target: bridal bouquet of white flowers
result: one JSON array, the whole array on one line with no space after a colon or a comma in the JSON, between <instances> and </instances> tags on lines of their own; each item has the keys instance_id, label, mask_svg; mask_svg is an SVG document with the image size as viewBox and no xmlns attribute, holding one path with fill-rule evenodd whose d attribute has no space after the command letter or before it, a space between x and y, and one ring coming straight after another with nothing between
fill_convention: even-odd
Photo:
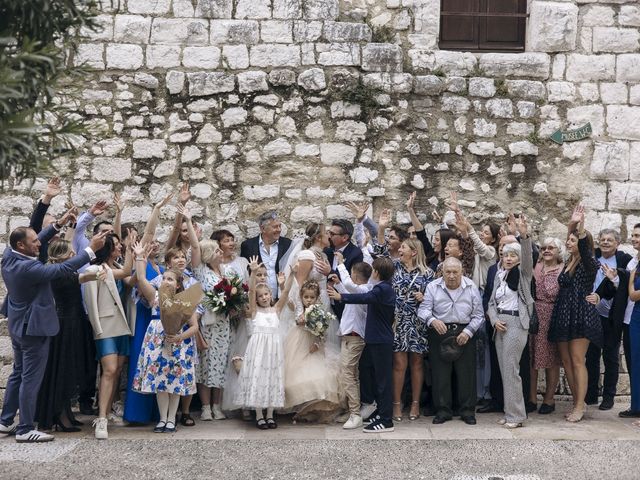
<instances>
[{"instance_id":1,"label":"bridal bouquet of white flowers","mask_svg":"<svg viewBox=\"0 0 640 480\"><path fill-rule=\"evenodd\" d=\"M304 316L304 328L315 336L323 338L329 326L330 321L336 320L335 315L325 310L323 306L319 304L315 304L306 309Z\"/></svg>"}]
</instances>

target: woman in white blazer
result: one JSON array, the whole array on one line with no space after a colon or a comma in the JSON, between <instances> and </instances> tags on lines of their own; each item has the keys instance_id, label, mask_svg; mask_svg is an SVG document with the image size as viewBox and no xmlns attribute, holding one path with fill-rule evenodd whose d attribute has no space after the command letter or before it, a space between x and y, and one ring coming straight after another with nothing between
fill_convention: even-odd
<instances>
[{"instance_id":1,"label":"woman in white blazer","mask_svg":"<svg viewBox=\"0 0 640 480\"><path fill-rule=\"evenodd\" d=\"M136 239L135 233L131 233L123 244L115 233L108 236L104 247L96 252L96 258L86 271L98 273L102 280L85 283L83 295L88 316L93 329L97 355L102 371L99 388L99 416L94 422L96 439L108 439L107 426L107 413L111 411L113 399L120 373L129 354L129 338L131 334L118 286L120 280L131 275L133 258L130 246ZM116 262L124 253L124 266Z\"/></svg>"}]
</instances>

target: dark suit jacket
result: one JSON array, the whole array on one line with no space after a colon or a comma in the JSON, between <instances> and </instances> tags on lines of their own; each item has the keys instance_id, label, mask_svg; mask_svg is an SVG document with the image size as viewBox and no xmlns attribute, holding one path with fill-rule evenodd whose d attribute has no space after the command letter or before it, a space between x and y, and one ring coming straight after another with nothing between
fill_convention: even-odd
<instances>
[{"instance_id":1,"label":"dark suit jacket","mask_svg":"<svg viewBox=\"0 0 640 480\"><path fill-rule=\"evenodd\" d=\"M30 227L38 234L41 232L44 218L47 212L50 205L43 204L39 199L38 202L32 214L30 221ZM48 241L44 242L41 241L41 244L39 256L39 260L45 263L48 261Z\"/></svg>"},{"instance_id":2,"label":"dark suit jacket","mask_svg":"<svg viewBox=\"0 0 640 480\"><path fill-rule=\"evenodd\" d=\"M20 338L25 334L31 336L55 336L59 331L59 321L56 313L55 302L50 282L61 278L74 272L90 260L89 254L84 251L80 252L75 256L63 263L46 265L36 259L32 259L7 248L3 254L1 271L7 290L7 294L1 311L8 319L9 332L12 337ZM38 236L43 243L51 238L56 232L55 228L51 225L41 232Z\"/></svg>"},{"instance_id":3,"label":"dark suit jacket","mask_svg":"<svg viewBox=\"0 0 640 480\"><path fill-rule=\"evenodd\" d=\"M344 260L344 265L348 272L350 272L352 266L356 263L363 261L363 255L361 249L352 243L350 242L345 248L343 252ZM333 306L334 312L340 320L344 309L344 304L340 302L336 302ZM329 247L324 250L324 252L327 256L329 264L333 267L334 255L334 249ZM332 268L332 272L340 276L338 272Z\"/></svg>"},{"instance_id":4,"label":"dark suit jacket","mask_svg":"<svg viewBox=\"0 0 640 480\"><path fill-rule=\"evenodd\" d=\"M253 256L258 256L261 263L264 263L260 253L259 242L259 235L245 240L241 244L240 255L248 260ZM279 237L278 252L276 264L276 274L280 272L280 262L285 253L289 250L292 242L291 239L284 237Z\"/></svg>"},{"instance_id":5,"label":"dark suit jacket","mask_svg":"<svg viewBox=\"0 0 640 480\"><path fill-rule=\"evenodd\" d=\"M622 332L624 317L628 301L628 285L631 273L626 270L627 265L632 258L632 256L624 252L617 250L616 255L617 270L619 279L619 284L618 288L606 277L597 288L596 293L603 299L613 299L609 315L609 321L614 330L615 338L619 339ZM600 249L596 249L595 255L597 260L602 256Z\"/></svg>"}]
</instances>

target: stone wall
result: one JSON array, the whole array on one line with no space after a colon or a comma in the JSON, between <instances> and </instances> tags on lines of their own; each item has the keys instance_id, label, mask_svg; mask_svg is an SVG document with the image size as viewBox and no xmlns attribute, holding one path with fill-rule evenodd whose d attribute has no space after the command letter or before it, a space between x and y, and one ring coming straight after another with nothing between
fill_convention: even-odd
<instances>
[{"instance_id":1,"label":"stone wall","mask_svg":"<svg viewBox=\"0 0 640 480\"><path fill-rule=\"evenodd\" d=\"M529 214L539 235L561 235L573 204L582 199L589 210L586 226L594 232L605 226L621 229L623 237L640 218L636 210L640 194L640 10L636 0L530 1L525 53L480 53L438 50L439 0L170 0L105 0L102 5L101 32L87 32L69 61L92 68L74 105L95 133L82 145L80 155L54 162L71 194L55 199L52 213L60 213L68 199L83 208L117 190L127 203L122 221L145 222L154 203L183 180L190 180L194 199L190 206L207 231L223 226L243 236L257 233L256 215L268 208L278 208L288 229L298 230L308 222L349 215L341 205L348 200L373 199L376 210L384 204L395 208L398 221L406 221L403 205L409 191L418 190L418 211L443 210L442 200L451 189L459 191L460 203L477 222L510 209ZM0 234L4 242L10 229L26 223L44 178L34 184L11 185L0 197ZM580 127L590 121L593 127L592 138L559 146L547 139L555 130ZM162 238L176 210L169 205L163 212ZM0 338L0 356L8 361L8 338Z\"/></svg>"}]
</instances>

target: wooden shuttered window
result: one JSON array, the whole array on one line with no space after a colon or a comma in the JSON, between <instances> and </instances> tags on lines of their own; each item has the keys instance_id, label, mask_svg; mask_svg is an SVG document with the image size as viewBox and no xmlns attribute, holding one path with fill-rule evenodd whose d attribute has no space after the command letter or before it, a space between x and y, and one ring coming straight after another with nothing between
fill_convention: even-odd
<instances>
[{"instance_id":1,"label":"wooden shuttered window","mask_svg":"<svg viewBox=\"0 0 640 480\"><path fill-rule=\"evenodd\" d=\"M439 45L441 49L461 50L520 51L524 51L527 0L441 0L440 37Z\"/></svg>"}]
</instances>

